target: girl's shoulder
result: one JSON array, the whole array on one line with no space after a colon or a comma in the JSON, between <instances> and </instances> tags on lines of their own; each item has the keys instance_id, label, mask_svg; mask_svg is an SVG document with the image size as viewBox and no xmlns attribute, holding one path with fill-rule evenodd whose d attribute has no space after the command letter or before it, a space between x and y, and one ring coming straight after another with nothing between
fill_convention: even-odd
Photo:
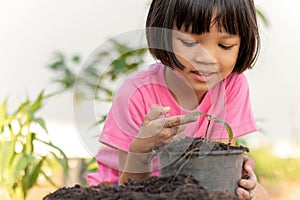
<instances>
[{"instance_id":1,"label":"girl's shoulder","mask_svg":"<svg viewBox=\"0 0 300 200\"><path fill-rule=\"evenodd\" d=\"M138 91L141 92L141 91L146 92L153 88L153 87L158 88L165 88L164 72L164 68L165 66L160 63L155 63L150 65L147 69L135 71L133 73L127 74L127 75L122 81L121 79L116 89L116 96L127 96L134 93Z\"/></svg>"},{"instance_id":2,"label":"girl's shoulder","mask_svg":"<svg viewBox=\"0 0 300 200\"><path fill-rule=\"evenodd\" d=\"M223 82L226 88L235 87L248 86L248 82L246 77L245 74L241 73L240 74L236 73L233 73L231 74L223 80Z\"/></svg>"},{"instance_id":3,"label":"girl's shoulder","mask_svg":"<svg viewBox=\"0 0 300 200\"><path fill-rule=\"evenodd\" d=\"M246 81L246 77L244 73L238 73L240 74L236 73L233 73L231 74L223 80L230 82L231 81Z\"/></svg>"},{"instance_id":4,"label":"girl's shoulder","mask_svg":"<svg viewBox=\"0 0 300 200\"><path fill-rule=\"evenodd\" d=\"M141 70L137 71L130 75L128 77L126 80L127 84L134 83L132 84L141 83L148 83L146 82L153 83L164 83L164 76L163 71L164 73L164 67L165 67L162 63L158 62L156 63L150 64L150 66L146 69Z\"/></svg>"}]
</instances>

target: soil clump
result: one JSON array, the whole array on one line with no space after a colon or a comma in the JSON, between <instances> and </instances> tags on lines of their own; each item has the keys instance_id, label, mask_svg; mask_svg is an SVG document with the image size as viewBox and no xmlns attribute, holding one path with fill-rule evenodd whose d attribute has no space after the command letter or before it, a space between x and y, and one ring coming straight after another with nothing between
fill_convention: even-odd
<instances>
[{"instance_id":1,"label":"soil clump","mask_svg":"<svg viewBox=\"0 0 300 200\"><path fill-rule=\"evenodd\" d=\"M83 187L79 185L76 185L72 187L63 187L44 197L43 200L98 200L102 199L109 200L138 200L142 199L157 200L194 200L198 199L205 200L238 200L237 196L230 193L214 191L210 191L201 186L198 181L191 176L181 175L176 176L160 177L153 176L139 181L129 181L122 186L118 187L99 185L100 186Z\"/></svg>"}]
</instances>

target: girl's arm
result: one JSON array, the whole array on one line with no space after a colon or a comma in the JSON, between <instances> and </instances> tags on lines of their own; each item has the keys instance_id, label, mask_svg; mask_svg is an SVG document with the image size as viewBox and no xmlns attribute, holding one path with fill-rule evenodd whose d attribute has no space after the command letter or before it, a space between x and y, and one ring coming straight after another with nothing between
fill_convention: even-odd
<instances>
[{"instance_id":1,"label":"girl's arm","mask_svg":"<svg viewBox=\"0 0 300 200\"><path fill-rule=\"evenodd\" d=\"M129 151L125 152L119 149L119 171L121 171L119 175L119 183L120 185L128 181L129 178L133 180L138 180L146 178L150 176L152 171L152 150L158 148L167 144L173 139L175 135L180 134L184 131L185 127L184 124L196 121L198 119L195 117L191 117L188 115L185 116L181 115L169 117L160 117L170 111L170 107L154 106L149 112L146 116L143 122L138 135L134 138L130 144Z\"/></svg>"},{"instance_id":2,"label":"girl's arm","mask_svg":"<svg viewBox=\"0 0 300 200\"><path fill-rule=\"evenodd\" d=\"M120 150L119 151L119 168L120 166L119 173L119 179L118 184L121 185L128 181L129 179L134 180L138 180L145 179L151 176L152 168L152 162L150 153L141 154L137 153L130 153Z\"/></svg>"}]
</instances>

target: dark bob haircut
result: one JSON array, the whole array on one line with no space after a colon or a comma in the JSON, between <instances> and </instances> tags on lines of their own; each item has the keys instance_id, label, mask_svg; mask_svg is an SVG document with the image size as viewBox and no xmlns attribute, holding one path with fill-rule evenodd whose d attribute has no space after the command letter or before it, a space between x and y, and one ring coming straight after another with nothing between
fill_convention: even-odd
<instances>
[{"instance_id":1,"label":"dark bob haircut","mask_svg":"<svg viewBox=\"0 0 300 200\"><path fill-rule=\"evenodd\" d=\"M219 29L220 30L224 30L230 34L239 35L241 39L240 47L238 57L233 72L241 73L247 69L252 68L256 60L260 46L260 40L256 15L256 11L253 0L153 0L148 13L146 24L146 31L148 44L150 52L154 57L158 59L164 64L171 67L175 66L181 69L185 68L176 58L172 50L172 30L175 24L178 30L184 30L193 34L200 34L209 32L212 24L216 23Z\"/></svg>"}]
</instances>

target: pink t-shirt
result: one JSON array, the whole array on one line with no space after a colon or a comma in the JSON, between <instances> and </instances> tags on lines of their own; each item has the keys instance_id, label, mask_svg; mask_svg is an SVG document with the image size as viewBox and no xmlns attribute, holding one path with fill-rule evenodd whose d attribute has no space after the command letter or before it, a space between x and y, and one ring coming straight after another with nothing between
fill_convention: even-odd
<instances>
[{"instance_id":1,"label":"pink t-shirt","mask_svg":"<svg viewBox=\"0 0 300 200\"><path fill-rule=\"evenodd\" d=\"M170 116L186 114L194 111L198 111L212 115L225 121L230 125L233 131L234 137L238 137L257 130L251 107L249 96L249 90L246 78L243 74L232 74L216 85L207 92L199 106L193 110L186 110L180 107L174 99L166 85L164 74L165 65L159 63L155 63L149 67L147 71L140 72L134 76L126 80L123 85L119 88L107 117L102 133L99 139L101 143L109 145L99 150L96 157L98 164L98 171L87 176L88 185L96 185L103 181L107 181L113 183L118 183L118 149L128 151L130 143L138 133L145 116L154 105L169 106L172 110L165 116ZM206 129L207 119L201 116L198 121L186 125L185 134L191 137L203 137ZM227 132L224 126L215 122L210 127L208 133L209 139L221 139L228 138ZM159 175L157 160L153 159L153 175Z\"/></svg>"}]
</instances>

